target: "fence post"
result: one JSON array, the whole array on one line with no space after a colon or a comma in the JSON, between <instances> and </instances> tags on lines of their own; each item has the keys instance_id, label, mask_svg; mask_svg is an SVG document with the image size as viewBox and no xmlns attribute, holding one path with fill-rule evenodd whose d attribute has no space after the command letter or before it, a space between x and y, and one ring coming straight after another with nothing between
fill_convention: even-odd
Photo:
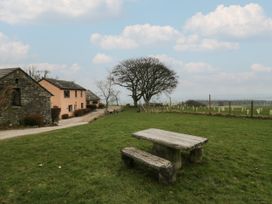
<instances>
[{"instance_id":1,"label":"fence post","mask_svg":"<svg viewBox=\"0 0 272 204\"><path fill-rule=\"evenodd\" d=\"M252 99L251 104L251 118L253 118L254 114L254 103Z\"/></svg>"},{"instance_id":2,"label":"fence post","mask_svg":"<svg viewBox=\"0 0 272 204\"><path fill-rule=\"evenodd\" d=\"M211 114L211 94L209 94L209 114Z\"/></svg>"},{"instance_id":3,"label":"fence post","mask_svg":"<svg viewBox=\"0 0 272 204\"><path fill-rule=\"evenodd\" d=\"M229 101L229 115L231 115L231 101Z\"/></svg>"}]
</instances>

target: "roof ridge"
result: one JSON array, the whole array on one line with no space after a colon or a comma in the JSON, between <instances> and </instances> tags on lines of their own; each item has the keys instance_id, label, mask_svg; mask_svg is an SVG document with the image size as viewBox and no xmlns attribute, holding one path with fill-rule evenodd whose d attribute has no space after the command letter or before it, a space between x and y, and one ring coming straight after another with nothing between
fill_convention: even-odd
<instances>
[{"instance_id":1,"label":"roof ridge","mask_svg":"<svg viewBox=\"0 0 272 204\"><path fill-rule=\"evenodd\" d=\"M79 90L87 90L84 88L80 85L73 81L62 80L58 79L48 78L44 78L44 80L46 80L55 86L61 89Z\"/></svg>"}]
</instances>

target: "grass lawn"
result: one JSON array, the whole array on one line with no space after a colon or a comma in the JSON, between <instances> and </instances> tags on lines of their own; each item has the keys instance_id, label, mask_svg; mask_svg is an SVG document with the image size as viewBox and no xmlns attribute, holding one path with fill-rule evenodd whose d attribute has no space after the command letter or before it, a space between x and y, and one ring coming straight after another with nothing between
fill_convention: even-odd
<instances>
[{"instance_id":1,"label":"grass lawn","mask_svg":"<svg viewBox=\"0 0 272 204\"><path fill-rule=\"evenodd\" d=\"M102 118L90 124L33 136L29 136L0 141L0 203L114 203L193 203L272 203L272 121L190 115L170 113L139 113L127 111L120 114ZM161 185L145 171L141 169L126 169L120 158L120 149L127 146L134 146L149 150L152 144L146 141L137 140L130 136L132 132L152 127L202 136L209 138L208 144L204 146L205 155L202 164L185 164L183 170L179 172L176 183L170 186Z\"/></svg>"}]
</instances>

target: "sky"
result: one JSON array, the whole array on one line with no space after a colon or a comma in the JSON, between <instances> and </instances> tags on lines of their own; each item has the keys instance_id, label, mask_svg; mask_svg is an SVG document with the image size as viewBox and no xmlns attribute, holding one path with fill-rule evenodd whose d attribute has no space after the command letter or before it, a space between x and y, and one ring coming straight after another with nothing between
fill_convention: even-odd
<instances>
[{"instance_id":1,"label":"sky","mask_svg":"<svg viewBox=\"0 0 272 204\"><path fill-rule=\"evenodd\" d=\"M157 57L171 69L176 71L179 77L179 85L173 92L171 96L173 101L183 101L189 99L207 99L210 93L214 99L272 99L272 62L271 58L272 48L272 2L265 0L248 1L244 0L227 1L211 0L207 1L163 0L0 0L0 67L27 67L32 66L38 69L46 69L50 71L50 76L65 80L72 80L87 88L97 92L96 83L100 80L104 80L111 69L121 61L130 58L144 57L148 56ZM122 88L121 102L125 103L130 102L127 92ZM154 97L154 101L162 101L167 99L163 95Z\"/></svg>"}]
</instances>

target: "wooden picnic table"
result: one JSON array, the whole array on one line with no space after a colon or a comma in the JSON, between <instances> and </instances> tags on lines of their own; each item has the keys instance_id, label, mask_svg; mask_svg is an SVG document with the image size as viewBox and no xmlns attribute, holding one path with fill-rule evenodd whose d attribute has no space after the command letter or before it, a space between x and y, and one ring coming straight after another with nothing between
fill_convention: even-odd
<instances>
[{"instance_id":1,"label":"wooden picnic table","mask_svg":"<svg viewBox=\"0 0 272 204\"><path fill-rule=\"evenodd\" d=\"M202 146L209 140L206 138L173 132L157 129L152 128L133 133L133 136L139 139L144 139L153 142L153 146L152 150L155 155L162 157L171 161L174 165L176 169L180 169L182 167L182 163L181 152L185 151L189 153L189 158L191 162L200 162L203 154L203 150Z\"/></svg>"}]
</instances>

